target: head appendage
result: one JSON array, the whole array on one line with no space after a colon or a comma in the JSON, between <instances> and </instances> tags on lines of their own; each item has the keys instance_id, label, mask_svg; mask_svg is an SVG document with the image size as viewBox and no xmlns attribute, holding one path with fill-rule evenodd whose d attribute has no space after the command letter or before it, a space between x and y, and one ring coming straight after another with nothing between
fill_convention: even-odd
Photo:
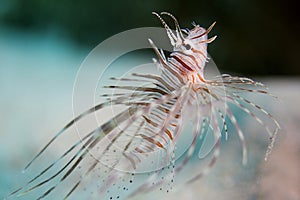
<instances>
[{"instance_id":1,"label":"head appendage","mask_svg":"<svg viewBox=\"0 0 300 200\"><path fill-rule=\"evenodd\" d=\"M215 25L216 23L217 22L213 22L211 26L203 33L192 38L190 39L194 39L199 38L209 33Z\"/></svg>"},{"instance_id":2,"label":"head appendage","mask_svg":"<svg viewBox=\"0 0 300 200\"><path fill-rule=\"evenodd\" d=\"M206 40L202 40L198 42L197 43L197 44L202 43L210 43L214 41L217 37L218 36L214 36Z\"/></svg>"},{"instance_id":3,"label":"head appendage","mask_svg":"<svg viewBox=\"0 0 300 200\"><path fill-rule=\"evenodd\" d=\"M182 32L178 22L176 18L171 14L167 12L161 12L161 15L167 15L171 17L174 21L176 27L176 31L178 36L177 35L178 39L180 37L182 41L185 39Z\"/></svg>"},{"instance_id":4,"label":"head appendage","mask_svg":"<svg viewBox=\"0 0 300 200\"><path fill-rule=\"evenodd\" d=\"M155 15L159 18L159 19L165 28L169 37L171 41L172 45L176 43L177 38L176 37L173 33L169 26L167 24L161 17L158 13L154 12L151 13Z\"/></svg>"}]
</instances>

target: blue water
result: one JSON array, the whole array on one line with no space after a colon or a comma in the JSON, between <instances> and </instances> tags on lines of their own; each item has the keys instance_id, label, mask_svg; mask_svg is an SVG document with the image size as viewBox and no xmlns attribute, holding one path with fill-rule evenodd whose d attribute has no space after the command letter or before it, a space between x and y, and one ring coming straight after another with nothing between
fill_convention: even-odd
<instances>
[{"instance_id":1,"label":"blue water","mask_svg":"<svg viewBox=\"0 0 300 200\"><path fill-rule=\"evenodd\" d=\"M0 133L1 137L0 144L0 199L24 182L26 175L21 174L22 169L47 139L65 122L72 117L71 103L72 89L76 73L81 63L85 57L89 49L80 48L67 38L63 38L54 32L37 33L27 32L20 32L17 30L0 28L0 89L1 93L0 98Z\"/></svg>"},{"instance_id":2,"label":"blue water","mask_svg":"<svg viewBox=\"0 0 300 200\"><path fill-rule=\"evenodd\" d=\"M35 33L29 32L21 32L17 30L0 28L0 134L1 138L0 143L0 200L12 191L22 185L27 181L26 177L32 177L36 172L34 169L22 174L22 170L29 161L54 134L58 130L73 117L72 102L72 92L76 74L81 64L91 49L80 47L67 38L55 31ZM252 140L257 143L249 145L252 150L252 160L247 167L241 167L241 146L235 133L229 136L230 141L227 148L231 150L222 153L221 164L212 179L208 181L206 187L212 189L214 193L218 194L218 191L214 189L217 182L223 183L223 187L224 191L228 188L232 189L238 185L240 180L244 184L248 179L249 185L254 179L259 161L264 154L264 150L260 151L260 138ZM135 65L139 62L128 62L127 65ZM248 185L246 185L241 188L247 191ZM251 135L251 131L245 130L250 132L249 137L256 137ZM231 183L233 186L228 186L227 182ZM119 65L126 63L122 60ZM240 114L236 118L243 118ZM232 129L231 123L228 128ZM210 186L209 182L214 182ZM222 173L224 169L226 174ZM225 179L221 177L226 175ZM205 186L203 190L205 193Z\"/></svg>"},{"instance_id":3,"label":"blue water","mask_svg":"<svg viewBox=\"0 0 300 200\"><path fill-rule=\"evenodd\" d=\"M28 178L39 172L42 166L34 166L29 170L22 174L22 170L50 138L73 117L72 100L73 88L77 73L82 63L88 54L92 49L77 46L77 45L68 38L56 31L47 31L38 33L30 32L20 32L19 30L0 28L0 89L1 93L0 102L0 132L1 136L0 145L0 199L1 199L28 181ZM124 69L129 66L145 63L145 59L140 60L127 60L124 58L112 65L116 66L120 66ZM120 76L120 70L111 70L106 73L117 72L112 76ZM20 199L30 199L30 196L25 196ZM148 63L151 62L151 58L146 58ZM102 67L100 60L99 67Z\"/></svg>"}]
</instances>

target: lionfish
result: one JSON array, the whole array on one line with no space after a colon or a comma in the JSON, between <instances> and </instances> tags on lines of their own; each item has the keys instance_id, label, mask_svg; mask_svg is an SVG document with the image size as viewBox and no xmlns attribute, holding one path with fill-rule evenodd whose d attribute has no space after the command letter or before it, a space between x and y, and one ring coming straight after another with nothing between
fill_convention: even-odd
<instances>
[{"instance_id":1,"label":"lionfish","mask_svg":"<svg viewBox=\"0 0 300 200\"><path fill-rule=\"evenodd\" d=\"M152 12L160 20L165 29L173 49L167 57L150 38L149 42L157 56L153 61L160 71L160 75L152 74L133 73L131 78L113 78L126 84L120 85L110 85L105 88L116 89L123 92L113 95L104 95L108 100L93 107L73 119L58 132L32 160L25 168L29 168L54 142L76 123L92 113L99 112L110 106L124 106L117 114L90 132L85 134L82 138L61 154L61 156L42 170L22 187L11 193L7 198L32 194L35 190L39 193L36 199L50 198L55 192L64 199L70 198L81 199L123 199L143 194L158 188L167 192L172 189L175 175L179 173L199 150L197 143L203 135L204 130L208 127L212 132L215 141L212 146L212 152L207 167L193 175L186 183L194 182L210 170L215 163L220 153L221 136L224 129L226 139L228 134L227 125L229 120L236 130L242 145L242 158L244 165L247 161L246 143L244 135L230 106L234 106L245 112L265 128L271 140L266 153L266 158L273 147L276 135L280 127L275 118L263 108L247 98L243 97L241 93L258 93L268 95L267 89L263 84L244 77L237 77L224 74L208 80L204 75L204 69L208 60L207 45L215 40L216 36L208 38L208 34L214 26L215 21L207 30L195 24L192 29L181 29L177 20L172 14L165 12L159 14ZM175 152L180 136L190 135L192 139L180 159L176 159ZM272 129L256 114L252 110L259 112L272 121ZM176 30L172 30L161 16L168 16L174 23ZM183 130L186 118L193 124L192 129L189 133ZM125 85L133 82L143 83L148 82L147 86ZM82 190L92 191L86 197ZM67 191L60 190L67 187Z\"/></svg>"}]
</instances>

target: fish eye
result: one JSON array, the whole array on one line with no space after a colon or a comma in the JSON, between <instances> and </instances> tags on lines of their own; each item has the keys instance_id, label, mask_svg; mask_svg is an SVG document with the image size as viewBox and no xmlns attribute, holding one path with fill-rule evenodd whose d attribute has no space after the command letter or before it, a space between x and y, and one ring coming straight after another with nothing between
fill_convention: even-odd
<instances>
[{"instance_id":1,"label":"fish eye","mask_svg":"<svg viewBox=\"0 0 300 200\"><path fill-rule=\"evenodd\" d=\"M185 44L184 46L186 50L190 50L191 49L191 45L189 44Z\"/></svg>"}]
</instances>

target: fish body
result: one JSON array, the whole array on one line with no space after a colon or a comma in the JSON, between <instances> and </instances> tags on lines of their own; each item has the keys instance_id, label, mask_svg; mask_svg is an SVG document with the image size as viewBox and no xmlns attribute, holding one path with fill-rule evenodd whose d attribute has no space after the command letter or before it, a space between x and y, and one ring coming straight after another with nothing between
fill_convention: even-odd
<instances>
[{"instance_id":1,"label":"fish body","mask_svg":"<svg viewBox=\"0 0 300 200\"><path fill-rule=\"evenodd\" d=\"M176 18L169 13L164 12L160 14L154 13L164 26L173 49L167 57L150 38L149 42L157 56L153 61L160 71L160 75L132 73L129 78L112 78L118 81L123 85L110 85L105 88L121 91L117 94L104 94L107 100L84 112L72 120L55 135L24 169L29 168L56 141L72 126L87 116L96 112L100 113L106 107L123 106L116 114L90 132L83 135L83 137L62 153L59 158L43 169L26 184L10 194L8 198L19 196L24 196L35 191L40 191L36 199L51 198L52 194L59 191L62 186L68 190L63 193L59 193L62 199L85 199L79 196L87 189L90 193L86 194L86 199L124 199L143 194L156 189L168 192L172 190L174 179L190 161L192 157L200 151L197 144L203 135L204 130L210 129L214 137L214 142L212 146L212 156L207 166L203 171L195 173L186 183L190 183L198 179L208 172L216 162L220 152L220 139L224 130L226 139L228 134L227 125L227 119L234 125L242 144L243 163L246 164L247 160L246 141L236 118L229 105L233 105L245 112L265 128L271 139L267 154L271 151L278 130L280 126L273 116L264 109L241 95L241 93L256 93L269 95L264 85L247 78L230 76L226 74L211 79L205 78L204 70L208 61L207 45L215 40L216 36L208 38L210 32L215 24L214 22L207 30L195 24L191 30L182 30ZM180 138L185 137L185 133L189 135L192 139L179 160L175 154ZM251 110L259 112L268 117L272 122L274 126L271 128ZM172 30L161 16L171 17L175 26L175 31ZM190 121L192 125L190 133L183 132L186 121ZM141 83L136 85L125 85L133 82ZM149 83L144 87L143 82Z\"/></svg>"}]
</instances>

